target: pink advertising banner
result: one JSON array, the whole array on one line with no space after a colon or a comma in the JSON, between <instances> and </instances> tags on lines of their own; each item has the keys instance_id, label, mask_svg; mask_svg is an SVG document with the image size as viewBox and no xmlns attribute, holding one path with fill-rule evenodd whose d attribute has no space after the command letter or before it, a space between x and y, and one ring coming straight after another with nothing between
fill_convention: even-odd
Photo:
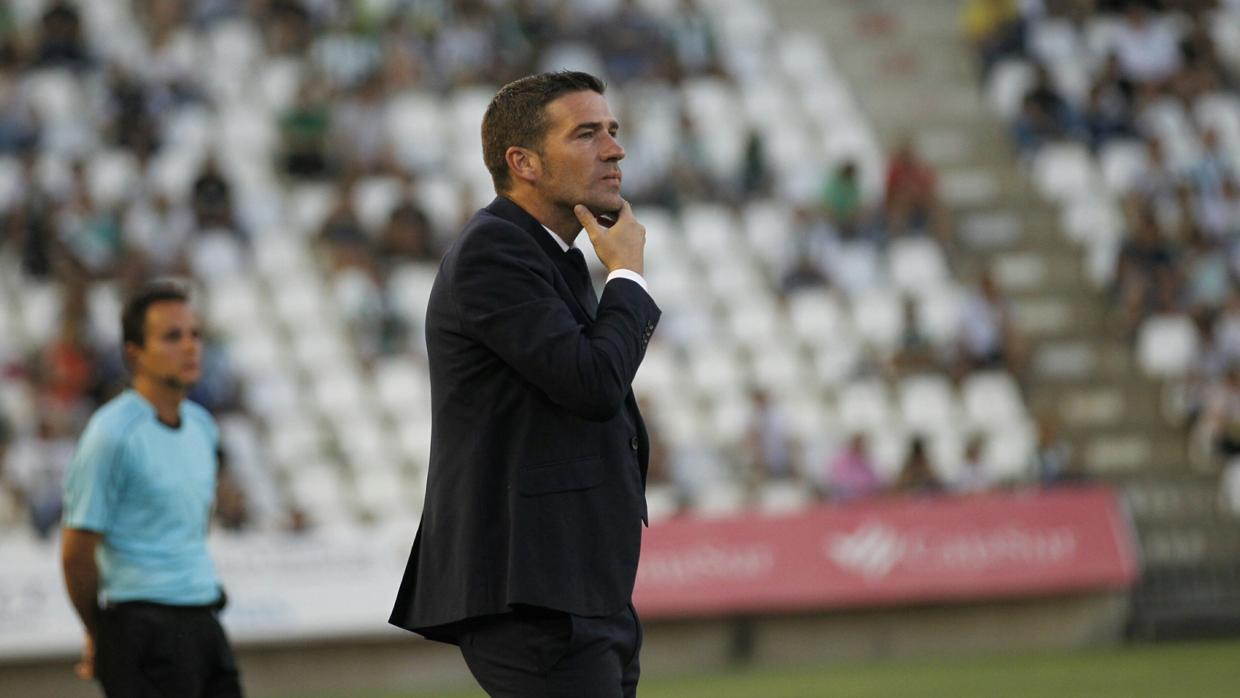
<instances>
[{"instance_id":1,"label":"pink advertising banner","mask_svg":"<svg viewBox=\"0 0 1240 698\"><path fill-rule=\"evenodd\" d=\"M1114 492L1102 486L1052 490L1008 492L959 497L910 498L895 497L841 505L826 505L794 515L706 519L680 517L657 524L646 532L635 592L635 605L646 619L751 612L783 612L1048 595L1087 590L1125 589L1138 574L1132 533Z\"/></svg>"}]
</instances>

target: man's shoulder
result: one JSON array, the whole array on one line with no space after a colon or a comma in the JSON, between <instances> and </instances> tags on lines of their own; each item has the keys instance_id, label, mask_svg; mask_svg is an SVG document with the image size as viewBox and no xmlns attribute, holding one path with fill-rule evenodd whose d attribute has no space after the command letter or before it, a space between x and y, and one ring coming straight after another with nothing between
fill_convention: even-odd
<instances>
[{"instance_id":1,"label":"man's shoulder","mask_svg":"<svg viewBox=\"0 0 1240 698\"><path fill-rule=\"evenodd\" d=\"M96 410L89 420L81 438L82 444L95 448L118 446L128 438L148 414L142 403L127 391L113 398Z\"/></svg>"},{"instance_id":2,"label":"man's shoulder","mask_svg":"<svg viewBox=\"0 0 1240 698\"><path fill-rule=\"evenodd\" d=\"M118 436L132 429L149 412L139 400L127 390L113 398L97 409L91 418L88 428L99 429Z\"/></svg>"},{"instance_id":3,"label":"man's shoulder","mask_svg":"<svg viewBox=\"0 0 1240 698\"><path fill-rule=\"evenodd\" d=\"M538 244L530 233L518 223L486 209L481 209L467 222L445 257L451 259L453 263L463 259L498 256L505 257L515 256L519 257L536 258L541 252Z\"/></svg>"}]
</instances>

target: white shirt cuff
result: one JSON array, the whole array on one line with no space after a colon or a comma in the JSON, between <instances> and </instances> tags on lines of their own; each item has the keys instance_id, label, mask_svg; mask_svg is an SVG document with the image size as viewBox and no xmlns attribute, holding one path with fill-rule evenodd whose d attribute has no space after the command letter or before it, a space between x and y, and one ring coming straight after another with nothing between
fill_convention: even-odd
<instances>
[{"instance_id":1,"label":"white shirt cuff","mask_svg":"<svg viewBox=\"0 0 1240 698\"><path fill-rule=\"evenodd\" d=\"M650 292L645 279L638 273L628 269L617 269L609 273L606 283L616 278L621 278L630 280L638 284L649 296Z\"/></svg>"}]
</instances>

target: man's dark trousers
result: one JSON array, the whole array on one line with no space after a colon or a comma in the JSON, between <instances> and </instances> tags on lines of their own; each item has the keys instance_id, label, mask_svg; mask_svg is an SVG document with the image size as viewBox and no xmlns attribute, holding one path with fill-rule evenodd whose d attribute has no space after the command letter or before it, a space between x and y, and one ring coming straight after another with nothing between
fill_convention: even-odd
<instances>
[{"instance_id":1,"label":"man's dark trousers","mask_svg":"<svg viewBox=\"0 0 1240 698\"><path fill-rule=\"evenodd\" d=\"M110 606L100 611L95 663L96 674L108 698L238 698L242 696L237 665L227 638L218 620L215 606L173 606L143 602L129 602Z\"/></svg>"},{"instance_id":2,"label":"man's dark trousers","mask_svg":"<svg viewBox=\"0 0 1240 698\"><path fill-rule=\"evenodd\" d=\"M583 698L631 698L635 696L640 672L639 656L642 639L642 626L632 605L619 613L605 617L584 617L547 609L521 608L509 613L474 619L460 637L460 649L468 667L484 690L494 698Z\"/></svg>"}]
</instances>

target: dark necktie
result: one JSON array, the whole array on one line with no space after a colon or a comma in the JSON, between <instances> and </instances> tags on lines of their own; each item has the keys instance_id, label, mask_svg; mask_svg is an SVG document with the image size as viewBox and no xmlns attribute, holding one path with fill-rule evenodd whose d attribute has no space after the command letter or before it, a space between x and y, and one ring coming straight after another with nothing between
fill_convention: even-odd
<instances>
[{"instance_id":1,"label":"dark necktie","mask_svg":"<svg viewBox=\"0 0 1240 698\"><path fill-rule=\"evenodd\" d=\"M594 291L593 282L584 255L579 248L570 248L564 255L568 263L566 266L570 269L570 273L566 274L566 278L578 299L590 318L594 320L597 309L597 299Z\"/></svg>"}]
</instances>

